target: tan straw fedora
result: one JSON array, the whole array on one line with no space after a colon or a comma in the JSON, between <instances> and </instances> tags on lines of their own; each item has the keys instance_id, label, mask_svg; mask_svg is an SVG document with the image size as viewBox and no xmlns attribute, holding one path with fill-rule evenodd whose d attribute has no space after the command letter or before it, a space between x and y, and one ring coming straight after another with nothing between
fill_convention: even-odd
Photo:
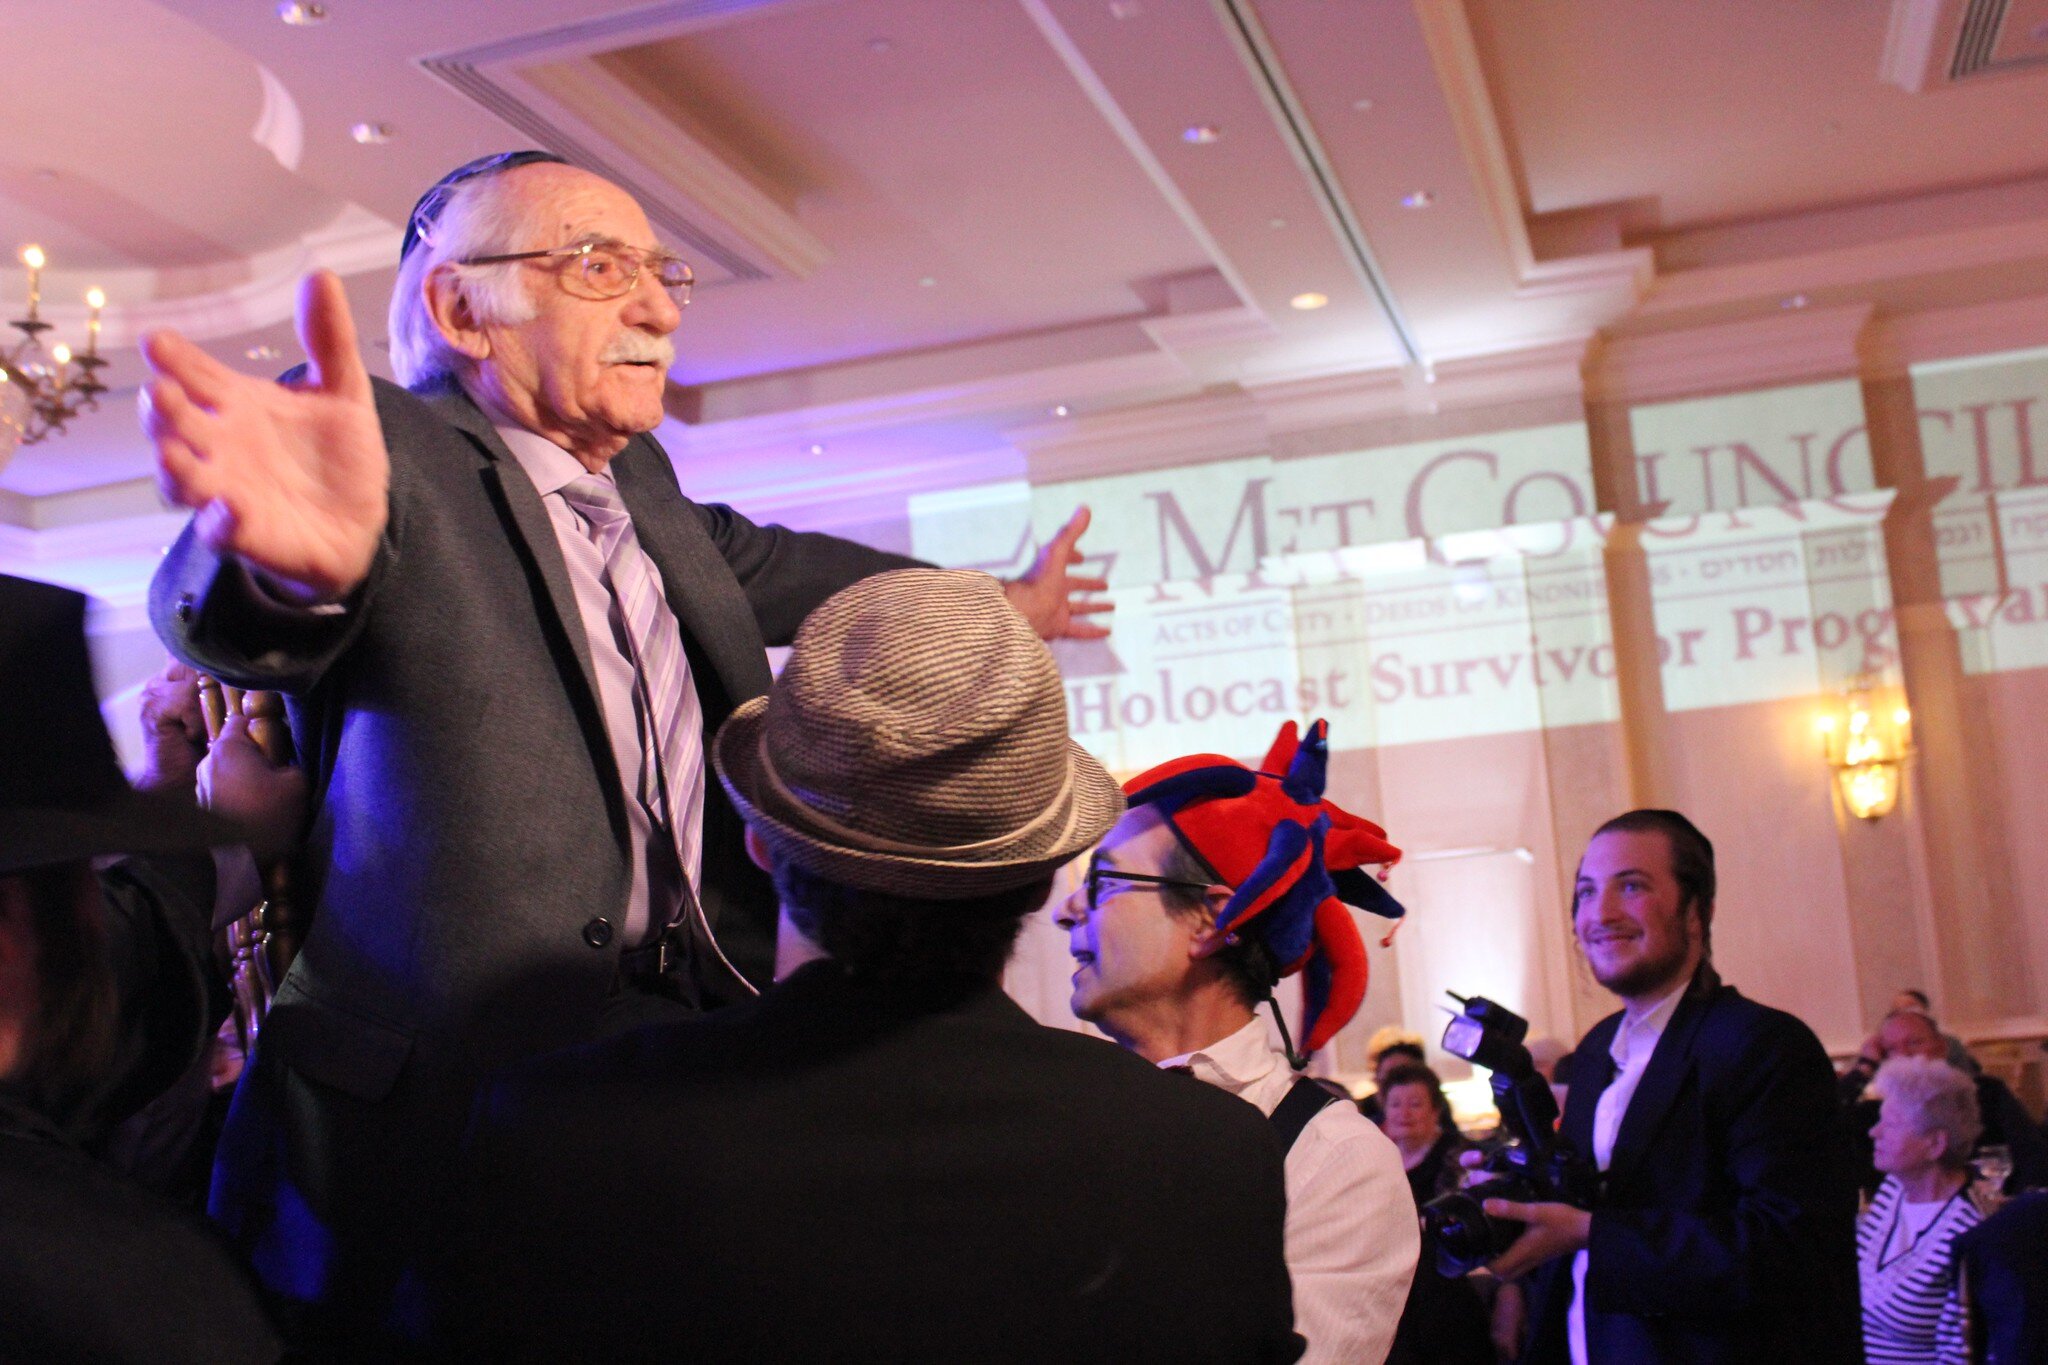
<instances>
[{"instance_id":1,"label":"tan straw fedora","mask_svg":"<svg viewBox=\"0 0 2048 1365\"><path fill-rule=\"evenodd\" d=\"M925 899L983 895L1029 884L1095 844L1125 810L1123 794L1103 767L1069 738L1063 686L1050 655L992 577L975 572L909 569L869 577L833 596L811 613L799 631L786 666L767 696L743 703L719 730L711 748L715 771L744 817L777 856L843 885Z\"/></svg>"}]
</instances>

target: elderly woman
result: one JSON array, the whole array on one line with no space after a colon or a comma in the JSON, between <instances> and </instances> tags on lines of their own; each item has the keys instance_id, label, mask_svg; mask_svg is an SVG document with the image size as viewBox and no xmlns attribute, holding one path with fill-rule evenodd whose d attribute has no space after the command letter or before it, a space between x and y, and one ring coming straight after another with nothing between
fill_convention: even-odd
<instances>
[{"instance_id":1,"label":"elderly woman","mask_svg":"<svg viewBox=\"0 0 2048 1365\"><path fill-rule=\"evenodd\" d=\"M1465 1144L1454 1123L1438 1077L1431 1068L1419 1062L1405 1061L1387 1067L1381 1079L1378 1095L1382 1103L1381 1128L1399 1149L1418 1206L1458 1185L1462 1172L1456 1157Z\"/></svg>"},{"instance_id":2,"label":"elderly woman","mask_svg":"<svg viewBox=\"0 0 2048 1365\"><path fill-rule=\"evenodd\" d=\"M1458 1186L1463 1173L1457 1156L1467 1145L1456 1127L1437 1075L1427 1065L1410 1061L1389 1067L1381 1079L1379 1093L1383 1106L1382 1128L1399 1150L1418 1209L1438 1195ZM1437 1273L1432 1250L1426 1243L1387 1365L1430 1362L1434 1365L1493 1365L1497 1358L1489 1333L1489 1311L1474 1282L1465 1278L1447 1279Z\"/></svg>"},{"instance_id":3,"label":"elderly woman","mask_svg":"<svg viewBox=\"0 0 2048 1365\"><path fill-rule=\"evenodd\" d=\"M1859 1227L1858 1240L1863 1328L1867 1360L1873 1365L1911 1362L1962 1365L1967 1360L1964 1321L1951 1242L1981 1218L1967 1194L1969 1155L1982 1127L1972 1079L1942 1060L1900 1056L1884 1063L1874 1083L1883 1101L1872 1133L1875 1166L1885 1177Z\"/></svg>"}]
</instances>

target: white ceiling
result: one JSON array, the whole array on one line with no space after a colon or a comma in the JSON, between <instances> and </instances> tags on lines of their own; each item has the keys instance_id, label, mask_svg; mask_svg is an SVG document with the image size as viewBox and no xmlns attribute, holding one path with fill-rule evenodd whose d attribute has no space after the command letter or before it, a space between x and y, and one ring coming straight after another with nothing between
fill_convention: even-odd
<instances>
[{"instance_id":1,"label":"white ceiling","mask_svg":"<svg viewBox=\"0 0 2048 1365\"><path fill-rule=\"evenodd\" d=\"M1961 1L1791 5L1774 0L934 0L433 0L329 0L326 24L288 27L267 0L0 0L0 49L18 55L0 148L0 245L40 240L54 257L44 292L58 323L76 332L86 284L108 288L108 408L0 472L0 553L34 554L155 509L147 456L129 416L141 328L177 325L245 369L289 365L292 281L313 264L341 271L368 340L380 339L399 227L420 188L482 152L546 141L631 184L709 282L684 320L666 439L689 487L814 520L860 490L903 491L1019 472L1054 448L1094 451L1218 400L1275 429L1327 412L1345 385L1376 386L1434 411L1428 376L1536 357L1569 374L1588 340L1776 311L1788 291L1909 309L2048 289L2048 67L2029 63L2030 33L2008 35L1995 73L1908 92L1895 73L1952 41ZM1921 47L1900 56L1904 18L1928 18ZM359 146L350 125L389 123L389 143ZM21 274L0 269L0 297L19 298ZM1330 298L1317 312L1288 305L1308 290ZM1201 446L1192 416L1175 439Z\"/></svg>"}]
</instances>

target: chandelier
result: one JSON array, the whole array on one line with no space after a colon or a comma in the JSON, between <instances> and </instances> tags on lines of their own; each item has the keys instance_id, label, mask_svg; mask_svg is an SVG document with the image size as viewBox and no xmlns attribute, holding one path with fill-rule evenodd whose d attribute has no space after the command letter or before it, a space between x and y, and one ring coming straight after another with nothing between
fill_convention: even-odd
<instances>
[{"instance_id":1,"label":"chandelier","mask_svg":"<svg viewBox=\"0 0 2048 1365\"><path fill-rule=\"evenodd\" d=\"M41 318L41 274L48 261L41 247L32 244L22 249L19 257L28 270L26 313L10 323L22 336L10 350L0 351L0 463L18 446L34 444L63 430L69 420L96 407L98 397L107 390L98 373L107 362L98 353L104 292L94 286L85 295L88 311L85 352L75 355L69 346L58 342L45 348L44 336L54 325Z\"/></svg>"}]
</instances>

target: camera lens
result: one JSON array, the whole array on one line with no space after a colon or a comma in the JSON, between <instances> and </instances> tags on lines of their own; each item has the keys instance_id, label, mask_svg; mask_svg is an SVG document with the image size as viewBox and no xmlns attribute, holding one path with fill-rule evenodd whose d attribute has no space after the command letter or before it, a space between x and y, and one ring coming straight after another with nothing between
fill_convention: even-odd
<instances>
[{"instance_id":1,"label":"camera lens","mask_svg":"<svg viewBox=\"0 0 2048 1365\"><path fill-rule=\"evenodd\" d=\"M1491 1217L1483 1210L1483 1202L1490 1198L1525 1200L1532 1194L1517 1181L1493 1180L1440 1196L1423 1208L1424 1240L1436 1248L1438 1273L1452 1279L1469 1273L1503 1253L1524 1227L1521 1221Z\"/></svg>"}]
</instances>

